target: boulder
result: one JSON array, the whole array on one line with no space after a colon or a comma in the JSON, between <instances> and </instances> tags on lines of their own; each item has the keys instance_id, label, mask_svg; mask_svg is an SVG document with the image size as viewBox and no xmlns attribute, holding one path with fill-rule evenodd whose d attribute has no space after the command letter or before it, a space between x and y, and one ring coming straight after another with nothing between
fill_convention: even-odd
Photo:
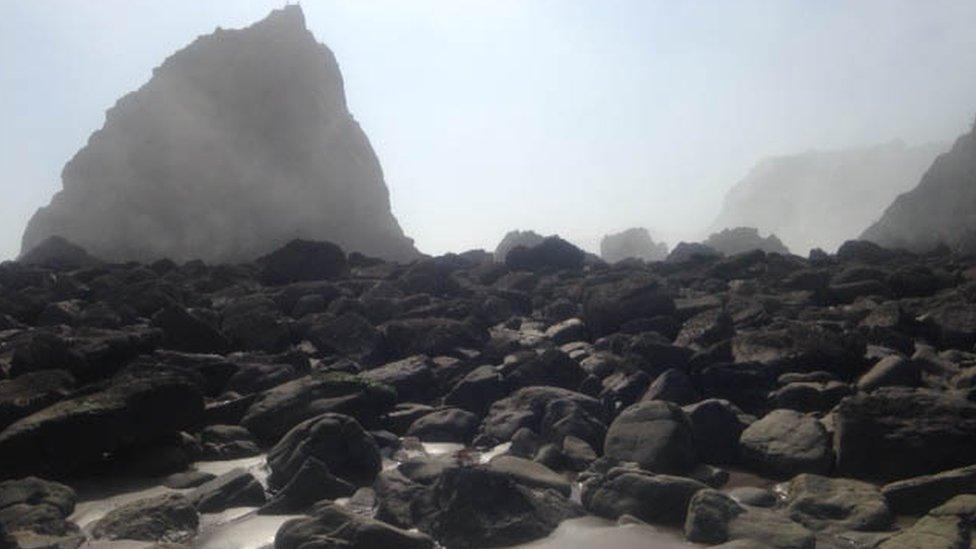
<instances>
[{"instance_id":1,"label":"boulder","mask_svg":"<svg viewBox=\"0 0 976 549\"><path fill-rule=\"evenodd\" d=\"M257 455L261 451L248 430L242 427L234 425L210 425L201 430L200 436L202 447L202 454L205 459L218 460L235 459Z\"/></svg>"},{"instance_id":2,"label":"boulder","mask_svg":"<svg viewBox=\"0 0 976 549\"><path fill-rule=\"evenodd\" d=\"M156 312L152 319L152 326L161 329L164 335L162 344L165 348L192 353L221 353L226 352L229 346L229 341L216 327L198 318L182 307L175 304L170 304Z\"/></svg>"},{"instance_id":3,"label":"boulder","mask_svg":"<svg viewBox=\"0 0 976 549\"><path fill-rule=\"evenodd\" d=\"M599 422L604 418L604 411L600 402L594 398L568 390L555 387L526 387L516 391L509 396L495 402L491 407L481 426L481 433L500 443L511 440L516 431L522 428L527 428L538 433L542 432L543 422L550 404L567 402L573 405L565 410L575 413L577 409ZM556 423L560 418L553 414L549 414L549 425Z\"/></svg>"},{"instance_id":4,"label":"boulder","mask_svg":"<svg viewBox=\"0 0 976 549\"><path fill-rule=\"evenodd\" d=\"M111 540L134 540L152 542L165 542L180 543L189 541L195 534L199 524L199 515L189 499L180 494L171 493L142 499L118 507L110 511L93 525L91 532L93 538Z\"/></svg>"},{"instance_id":5,"label":"boulder","mask_svg":"<svg viewBox=\"0 0 976 549\"><path fill-rule=\"evenodd\" d=\"M825 473L830 470L833 458L829 436L823 425L816 419L792 410L774 410L744 430L740 438L740 453L742 462L755 470L767 475L787 477L806 472L815 473Z\"/></svg>"},{"instance_id":6,"label":"boulder","mask_svg":"<svg viewBox=\"0 0 976 549\"><path fill-rule=\"evenodd\" d=\"M276 285L336 278L349 272L345 254L339 246L330 242L311 241L299 239L295 239L278 249L256 260L262 269L261 276L263 282L268 285Z\"/></svg>"},{"instance_id":7,"label":"boulder","mask_svg":"<svg viewBox=\"0 0 976 549\"><path fill-rule=\"evenodd\" d=\"M880 387L899 386L916 387L922 384L922 371L918 364L898 355L891 355L881 359L866 373L857 381L857 388L863 391L870 391Z\"/></svg>"},{"instance_id":8,"label":"boulder","mask_svg":"<svg viewBox=\"0 0 976 549\"><path fill-rule=\"evenodd\" d=\"M567 269L580 269L584 263L585 253L575 246L557 236L546 237L542 242L530 247L516 246L505 255L505 263L511 270Z\"/></svg>"},{"instance_id":9,"label":"boulder","mask_svg":"<svg viewBox=\"0 0 976 549\"><path fill-rule=\"evenodd\" d=\"M853 390L851 386L845 383L831 380L832 381L801 381L788 383L770 393L768 400L771 407L782 409L789 409L804 413L815 412L826 412L834 407L843 398L851 394Z\"/></svg>"},{"instance_id":10,"label":"boulder","mask_svg":"<svg viewBox=\"0 0 976 549\"><path fill-rule=\"evenodd\" d=\"M659 473L681 473L692 469L698 462L691 424L681 409L674 404L662 401L643 401L627 408L613 421L608 429L603 449L605 456L623 461L634 462L644 469Z\"/></svg>"},{"instance_id":11,"label":"boulder","mask_svg":"<svg viewBox=\"0 0 976 549\"><path fill-rule=\"evenodd\" d=\"M504 454L492 458L487 465L489 469L508 475L518 483L529 487L554 490L566 497L570 496L572 489L570 481L550 469L544 465L524 458Z\"/></svg>"},{"instance_id":12,"label":"boulder","mask_svg":"<svg viewBox=\"0 0 976 549\"><path fill-rule=\"evenodd\" d=\"M910 527L879 544L879 549L911 549L923 547L927 549L953 549L971 546L976 522L976 495L959 495L929 512Z\"/></svg>"},{"instance_id":13,"label":"boulder","mask_svg":"<svg viewBox=\"0 0 976 549\"><path fill-rule=\"evenodd\" d=\"M742 418L743 412L727 401L718 399L708 399L682 408L690 423L697 454L703 462L714 464L732 464L738 461L740 435L748 425Z\"/></svg>"},{"instance_id":14,"label":"boulder","mask_svg":"<svg viewBox=\"0 0 976 549\"><path fill-rule=\"evenodd\" d=\"M681 406L700 401L701 397L689 377L684 371L670 368L657 377L644 394L641 400L658 400L671 402Z\"/></svg>"},{"instance_id":15,"label":"boulder","mask_svg":"<svg viewBox=\"0 0 976 549\"><path fill-rule=\"evenodd\" d=\"M638 469L614 468L605 475L594 476L585 482L582 489L582 501L585 508L593 514L615 520L625 515L629 515L653 524L683 524L688 505L695 493L708 487L704 484L692 479L676 476L652 474Z\"/></svg>"},{"instance_id":16,"label":"boulder","mask_svg":"<svg viewBox=\"0 0 976 549\"><path fill-rule=\"evenodd\" d=\"M144 446L199 424L203 414L203 399L197 386L180 376L163 371L157 373L119 378L105 389L59 402L13 423L0 433L0 475L11 477L32 474L66 475L82 473L88 468L104 460L105 456Z\"/></svg>"},{"instance_id":17,"label":"boulder","mask_svg":"<svg viewBox=\"0 0 976 549\"><path fill-rule=\"evenodd\" d=\"M549 349L539 354L530 354L508 369L505 378L506 383L511 387L545 386L558 387L571 390L578 390L586 375L585 371L565 353L559 350Z\"/></svg>"},{"instance_id":18,"label":"boulder","mask_svg":"<svg viewBox=\"0 0 976 549\"><path fill-rule=\"evenodd\" d=\"M448 408L425 415L414 421L406 432L406 436L412 436L426 442L447 442L464 444L470 442L476 433L481 419L473 413L454 408Z\"/></svg>"},{"instance_id":19,"label":"boulder","mask_svg":"<svg viewBox=\"0 0 976 549\"><path fill-rule=\"evenodd\" d=\"M587 337L586 327L582 320L575 318L568 318L551 326L546 329L545 336L557 345L561 345L572 342L579 341L585 341Z\"/></svg>"},{"instance_id":20,"label":"boulder","mask_svg":"<svg viewBox=\"0 0 976 549\"><path fill-rule=\"evenodd\" d=\"M732 337L735 333L735 327L731 316L722 307L704 311L686 320L675 340L675 345L700 349L705 348Z\"/></svg>"},{"instance_id":21,"label":"boulder","mask_svg":"<svg viewBox=\"0 0 976 549\"><path fill-rule=\"evenodd\" d=\"M923 389L881 388L869 393L860 393L843 399L834 412L834 446L837 453L836 469L839 474L856 478L895 480L935 473L976 462L976 446L972 442L976 437L976 403L945 393Z\"/></svg>"},{"instance_id":22,"label":"boulder","mask_svg":"<svg viewBox=\"0 0 976 549\"><path fill-rule=\"evenodd\" d=\"M478 467L447 468L428 489L424 490L418 501L414 517L418 528L430 534L446 547L466 547L473 542L482 547L504 546L525 543L547 536L564 520L582 515L582 510L557 492L550 490L535 491L518 483L507 474Z\"/></svg>"},{"instance_id":23,"label":"boulder","mask_svg":"<svg viewBox=\"0 0 976 549\"><path fill-rule=\"evenodd\" d=\"M546 238L530 230L525 231L515 230L507 233L499 243L494 252L494 261L500 263L505 263L508 253L515 248L521 246L530 248L542 243Z\"/></svg>"},{"instance_id":24,"label":"boulder","mask_svg":"<svg viewBox=\"0 0 976 549\"><path fill-rule=\"evenodd\" d=\"M660 315L671 316L675 310L674 300L668 295L659 279L648 275L626 277L617 281L607 282L592 286L586 290L583 301L583 319L593 337L600 337L618 331L622 325L629 321L644 318L650 318Z\"/></svg>"},{"instance_id":25,"label":"boulder","mask_svg":"<svg viewBox=\"0 0 976 549\"><path fill-rule=\"evenodd\" d=\"M250 507L263 505L266 500L263 487L252 474L241 468L236 468L205 483L196 488L186 496L200 513L212 513L219 512L232 507Z\"/></svg>"},{"instance_id":26,"label":"boulder","mask_svg":"<svg viewBox=\"0 0 976 549\"><path fill-rule=\"evenodd\" d=\"M958 495L969 494L976 494L976 464L964 467L941 472L931 475L925 475L888 483L881 488L890 509L894 512L901 515L921 515Z\"/></svg>"},{"instance_id":27,"label":"boulder","mask_svg":"<svg viewBox=\"0 0 976 549\"><path fill-rule=\"evenodd\" d=\"M274 494L273 498L259 510L261 514L292 514L305 511L317 502L351 496L356 490L355 486L333 475L326 464L314 457L308 457L290 480Z\"/></svg>"},{"instance_id":28,"label":"boulder","mask_svg":"<svg viewBox=\"0 0 976 549\"><path fill-rule=\"evenodd\" d=\"M78 531L77 526L67 520L73 511L77 500L74 490L62 484L33 477L19 479L0 482L0 526L9 532L32 532L36 534L58 536L68 535Z\"/></svg>"},{"instance_id":29,"label":"boulder","mask_svg":"<svg viewBox=\"0 0 976 549\"><path fill-rule=\"evenodd\" d=\"M493 403L501 399L509 393L509 389L500 372L493 365L485 365L474 369L457 382L444 399L444 405L455 406L464 409L481 416L485 414Z\"/></svg>"},{"instance_id":30,"label":"boulder","mask_svg":"<svg viewBox=\"0 0 976 549\"><path fill-rule=\"evenodd\" d=\"M326 413L298 424L285 435L268 453L267 463L271 472L268 478L269 485L275 488L283 487L293 478L309 457L323 462L334 475L355 485L364 486L372 483L381 468L381 458L378 446L371 435L353 418L338 413Z\"/></svg>"},{"instance_id":31,"label":"boulder","mask_svg":"<svg viewBox=\"0 0 976 549\"><path fill-rule=\"evenodd\" d=\"M380 415L391 408L395 400L395 393L392 388L367 381L357 376L338 372L316 372L307 376L285 383L262 394L249 407L241 422L260 441L273 444L297 424L326 412L346 413L367 424L375 423Z\"/></svg>"},{"instance_id":32,"label":"boulder","mask_svg":"<svg viewBox=\"0 0 976 549\"><path fill-rule=\"evenodd\" d=\"M425 355L416 355L362 372L361 377L368 382L376 383L392 387L396 390L398 402L416 402L429 400L436 386L430 359Z\"/></svg>"},{"instance_id":33,"label":"boulder","mask_svg":"<svg viewBox=\"0 0 976 549\"><path fill-rule=\"evenodd\" d=\"M801 474L791 479L786 489L786 499L787 509L791 518L812 530L841 532L850 531L886 531L892 528L894 519L880 490L874 485L864 482L850 479L832 478L809 474Z\"/></svg>"},{"instance_id":34,"label":"boulder","mask_svg":"<svg viewBox=\"0 0 976 549\"><path fill-rule=\"evenodd\" d=\"M0 380L0 431L17 420L29 415L68 397L76 384L75 379L69 372L62 370L42 370L34 372L27 373L10 380Z\"/></svg>"},{"instance_id":35,"label":"boulder","mask_svg":"<svg viewBox=\"0 0 976 549\"><path fill-rule=\"evenodd\" d=\"M816 539L813 533L781 512L769 509L748 506L737 503L729 496L715 490L705 489L697 492L692 498L687 510L687 516L684 527L685 536L689 541L714 545L733 540L749 540L761 542L772 548L781 549L815 549Z\"/></svg>"},{"instance_id":36,"label":"boulder","mask_svg":"<svg viewBox=\"0 0 976 549\"><path fill-rule=\"evenodd\" d=\"M322 502L314 507L308 517L293 519L283 524L275 535L274 549L298 549L339 547L351 549L370 549L383 547L409 549L434 549L435 543L429 536L400 529L380 521L362 516L332 502Z\"/></svg>"}]
</instances>

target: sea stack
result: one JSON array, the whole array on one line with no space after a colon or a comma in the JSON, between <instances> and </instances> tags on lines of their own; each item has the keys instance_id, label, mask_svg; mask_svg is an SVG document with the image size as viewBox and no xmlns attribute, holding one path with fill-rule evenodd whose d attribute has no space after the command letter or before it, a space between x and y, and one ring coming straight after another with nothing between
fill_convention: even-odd
<instances>
[{"instance_id":1,"label":"sea stack","mask_svg":"<svg viewBox=\"0 0 976 549\"><path fill-rule=\"evenodd\" d=\"M105 260L202 259L209 262L235 262L253 260L296 238L333 241L346 250L403 262L420 255L393 215L382 169L366 135L347 108L342 77L335 56L308 31L301 7L290 4L244 30L222 30L200 37L162 62L145 85L121 98L107 113L104 125L62 169L63 189L31 218L22 240L22 254L53 235L63 236Z\"/></svg>"}]
</instances>

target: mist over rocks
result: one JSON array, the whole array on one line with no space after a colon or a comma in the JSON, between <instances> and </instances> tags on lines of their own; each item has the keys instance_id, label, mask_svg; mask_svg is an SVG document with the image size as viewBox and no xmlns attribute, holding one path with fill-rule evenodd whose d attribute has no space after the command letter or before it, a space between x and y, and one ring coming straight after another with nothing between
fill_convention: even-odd
<instances>
[{"instance_id":1,"label":"mist over rocks","mask_svg":"<svg viewBox=\"0 0 976 549\"><path fill-rule=\"evenodd\" d=\"M217 29L167 58L141 88L122 97L106 114L104 126L91 135L86 145L63 167L63 189L31 218L22 239L22 255L53 235L67 237L96 257L111 261L169 259L177 261L200 259L210 262L250 261L296 238L333 241L345 250L393 260L409 260L420 256L393 216L381 167L368 139L347 108L341 73L332 52L309 32L299 5L288 5L248 28L234 30Z\"/></svg>"},{"instance_id":2,"label":"mist over rocks","mask_svg":"<svg viewBox=\"0 0 976 549\"><path fill-rule=\"evenodd\" d=\"M959 137L950 151L938 156L921 178L917 186L894 199L877 221L863 232L860 238L874 242L888 248L898 248L921 253L931 251L941 245L946 245L959 252L976 253L976 121L970 133Z\"/></svg>"},{"instance_id":3,"label":"mist over rocks","mask_svg":"<svg viewBox=\"0 0 976 549\"><path fill-rule=\"evenodd\" d=\"M648 261L660 261L666 259L668 252L668 246L664 242L656 243L646 228L632 228L621 232L604 236L600 244L600 255L603 260L609 263L615 263L629 258L633 258Z\"/></svg>"},{"instance_id":4,"label":"mist over rocks","mask_svg":"<svg viewBox=\"0 0 976 549\"><path fill-rule=\"evenodd\" d=\"M760 236L759 231L752 227L735 227L711 234L702 244L722 254L731 255L759 250L769 253L790 254L789 250L774 233L764 238Z\"/></svg>"},{"instance_id":5,"label":"mist over rocks","mask_svg":"<svg viewBox=\"0 0 976 549\"><path fill-rule=\"evenodd\" d=\"M755 227L765 233L776 233L793 252L805 255L812 247L833 251L842 243L858 234L876 220L895 197L914 186L936 156L947 149L947 145L939 143L909 146L897 140L889 143L866 147L831 151L814 151L765 159L756 164L745 177L731 188L725 197L721 211L711 225L711 231L738 226Z\"/></svg>"}]
</instances>

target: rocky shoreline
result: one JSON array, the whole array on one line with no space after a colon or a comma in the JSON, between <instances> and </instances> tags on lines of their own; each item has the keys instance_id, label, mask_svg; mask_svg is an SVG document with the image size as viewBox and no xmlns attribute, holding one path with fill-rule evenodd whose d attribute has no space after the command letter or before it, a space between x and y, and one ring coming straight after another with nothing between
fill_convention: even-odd
<instances>
[{"instance_id":1,"label":"rocky shoreline","mask_svg":"<svg viewBox=\"0 0 976 549\"><path fill-rule=\"evenodd\" d=\"M227 527L274 529L273 547L503 547L581 534L580 524L621 524L649 547L678 547L685 542L728 547L967 547L976 521L976 276L971 259L945 252L917 256L853 240L831 255L816 252L808 258L757 251L726 257L688 255L680 261L599 263L557 237L512 251L504 263L474 252L398 264L346 253L331 243L296 241L250 264L105 263L56 237L15 262L0 263L0 476L1 547L217 547ZM91 495L119 479L142 479L137 498Z\"/></svg>"}]
</instances>

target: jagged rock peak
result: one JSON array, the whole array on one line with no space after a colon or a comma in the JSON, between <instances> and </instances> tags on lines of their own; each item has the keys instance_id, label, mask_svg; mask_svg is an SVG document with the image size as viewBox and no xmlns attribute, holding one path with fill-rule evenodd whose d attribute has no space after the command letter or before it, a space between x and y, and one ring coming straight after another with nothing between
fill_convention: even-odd
<instances>
[{"instance_id":1,"label":"jagged rock peak","mask_svg":"<svg viewBox=\"0 0 976 549\"><path fill-rule=\"evenodd\" d=\"M394 218L382 169L369 141L347 108L342 77L335 56L307 30L301 7L289 4L249 27L235 30L218 29L168 57L141 88L122 97L106 114L106 122L62 170L63 189L31 219L23 237L22 254L52 235L63 235L105 260L202 259L210 262L249 261L296 239L333 241L347 251L396 260L412 260L420 255Z\"/></svg>"}]
</instances>

